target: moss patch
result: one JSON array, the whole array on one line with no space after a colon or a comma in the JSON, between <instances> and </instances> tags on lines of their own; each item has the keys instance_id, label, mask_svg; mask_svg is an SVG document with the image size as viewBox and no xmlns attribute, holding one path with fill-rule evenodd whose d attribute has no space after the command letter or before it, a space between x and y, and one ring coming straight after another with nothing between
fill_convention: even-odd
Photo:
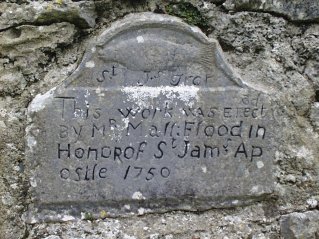
<instances>
[{"instance_id":1,"label":"moss patch","mask_svg":"<svg viewBox=\"0 0 319 239\"><path fill-rule=\"evenodd\" d=\"M190 3L181 1L183 2L173 3L171 3L167 5L166 5L165 9L168 14L176 16L181 18L186 22L191 25L193 25L197 26L207 33L211 30L208 23L208 19L200 13L200 11L194 6Z\"/></svg>"},{"instance_id":2,"label":"moss patch","mask_svg":"<svg viewBox=\"0 0 319 239\"><path fill-rule=\"evenodd\" d=\"M83 219L86 220L93 221L94 219L94 218L93 214L89 212L85 212L84 215Z\"/></svg>"}]
</instances>

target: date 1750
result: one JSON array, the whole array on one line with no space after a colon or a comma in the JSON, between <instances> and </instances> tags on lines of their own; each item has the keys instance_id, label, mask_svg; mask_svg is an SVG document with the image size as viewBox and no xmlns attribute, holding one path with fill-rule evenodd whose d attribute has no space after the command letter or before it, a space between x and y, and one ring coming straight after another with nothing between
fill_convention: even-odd
<instances>
[{"instance_id":1,"label":"date 1750","mask_svg":"<svg viewBox=\"0 0 319 239\"><path fill-rule=\"evenodd\" d=\"M83 167L78 167L74 169L68 168L64 168L60 170L60 178L64 180L71 181L77 181L75 182L84 181L93 181L103 179L109 179L113 176L111 172L104 166L100 166L97 164L91 165L93 166L87 165ZM161 178L165 179L169 177L171 173L170 169L167 167L142 167L129 165L123 171L119 173L124 180L139 179L149 181L151 181L157 178Z\"/></svg>"},{"instance_id":2,"label":"date 1750","mask_svg":"<svg viewBox=\"0 0 319 239\"><path fill-rule=\"evenodd\" d=\"M168 178L170 174L170 170L166 167L159 168L151 167L148 169L149 168L138 167L134 166L134 167L129 165L126 170L124 177L124 180L128 179L129 177L138 178L143 178L147 181L149 181L159 176L163 178Z\"/></svg>"}]
</instances>

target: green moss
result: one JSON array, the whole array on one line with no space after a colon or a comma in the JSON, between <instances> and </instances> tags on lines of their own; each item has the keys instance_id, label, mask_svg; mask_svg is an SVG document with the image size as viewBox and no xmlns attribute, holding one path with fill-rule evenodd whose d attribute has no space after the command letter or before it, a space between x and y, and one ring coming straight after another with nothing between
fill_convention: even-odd
<instances>
[{"instance_id":1,"label":"green moss","mask_svg":"<svg viewBox=\"0 0 319 239\"><path fill-rule=\"evenodd\" d=\"M186 22L191 25L193 25L197 26L203 30L203 31L208 32L209 30L209 26L207 18L201 14L199 10L189 2L182 2L184 1L176 3L171 3L167 5L166 5L165 9L168 14L176 16L181 18Z\"/></svg>"},{"instance_id":2,"label":"green moss","mask_svg":"<svg viewBox=\"0 0 319 239\"><path fill-rule=\"evenodd\" d=\"M93 221L94 219L94 217L92 213L86 212L84 214L84 220L88 220Z\"/></svg>"},{"instance_id":3,"label":"green moss","mask_svg":"<svg viewBox=\"0 0 319 239\"><path fill-rule=\"evenodd\" d=\"M100 211L100 217L101 219L105 219L108 215L106 211L105 210L101 210L103 211Z\"/></svg>"}]
</instances>

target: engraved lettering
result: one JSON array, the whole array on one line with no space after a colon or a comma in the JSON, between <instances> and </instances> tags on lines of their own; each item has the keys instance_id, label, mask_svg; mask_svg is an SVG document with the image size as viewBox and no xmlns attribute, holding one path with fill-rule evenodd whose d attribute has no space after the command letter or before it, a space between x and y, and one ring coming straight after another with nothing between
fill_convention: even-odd
<instances>
[{"instance_id":1,"label":"engraved lettering","mask_svg":"<svg viewBox=\"0 0 319 239\"><path fill-rule=\"evenodd\" d=\"M61 149L61 145L59 142L58 147L58 156L59 160L61 157L61 153L66 152L67 152L67 158L70 158L71 153L70 150L70 144L67 145L67 149L63 148L65 149Z\"/></svg>"},{"instance_id":2,"label":"engraved lettering","mask_svg":"<svg viewBox=\"0 0 319 239\"><path fill-rule=\"evenodd\" d=\"M254 158L257 157L261 157L263 153L262 148L258 146L252 146L251 159L252 162Z\"/></svg>"},{"instance_id":3,"label":"engraved lettering","mask_svg":"<svg viewBox=\"0 0 319 239\"><path fill-rule=\"evenodd\" d=\"M131 127L134 131L135 130L139 128L140 130L140 134L139 134L141 137L142 133L142 124L141 122L135 125L135 126L130 122L129 121L127 128L126 133L127 131L126 136L130 135L130 129Z\"/></svg>"},{"instance_id":4,"label":"engraved lettering","mask_svg":"<svg viewBox=\"0 0 319 239\"><path fill-rule=\"evenodd\" d=\"M247 152L245 146L244 142L243 144L242 142L238 147L235 153L235 158L236 158L238 154L244 154L245 158L246 158L248 157Z\"/></svg>"},{"instance_id":5,"label":"engraved lettering","mask_svg":"<svg viewBox=\"0 0 319 239\"><path fill-rule=\"evenodd\" d=\"M60 175L62 179L68 179L70 177L70 173L69 169L65 168L64 168L60 171Z\"/></svg>"},{"instance_id":6,"label":"engraved lettering","mask_svg":"<svg viewBox=\"0 0 319 239\"><path fill-rule=\"evenodd\" d=\"M158 147L159 154L156 153L154 154L155 158L159 158L158 159L163 157L163 148L162 150L161 145L165 145L166 147L167 143L164 141L160 141L158 144L157 149Z\"/></svg>"}]
</instances>

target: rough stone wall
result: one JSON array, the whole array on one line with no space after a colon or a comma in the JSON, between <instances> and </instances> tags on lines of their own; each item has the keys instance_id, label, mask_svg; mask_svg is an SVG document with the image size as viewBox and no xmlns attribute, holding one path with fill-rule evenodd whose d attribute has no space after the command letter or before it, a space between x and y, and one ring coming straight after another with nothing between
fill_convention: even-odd
<instances>
[{"instance_id":1,"label":"rough stone wall","mask_svg":"<svg viewBox=\"0 0 319 239\"><path fill-rule=\"evenodd\" d=\"M83 238L197 238L319 238L319 49L319 2L315 0L195 0L191 1L149 0L107 0L85 1L57 0L53 1L9 0L0 2L0 175L0 238L43 238L50 239ZM199 26L208 36L218 40L229 62L242 77L245 83L270 94L275 99L281 111L276 113L281 116L280 124L285 130L274 159L275 165L276 190L271 200L263 201L249 206L230 209L214 209L199 213L178 211L164 214L148 214L125 218L109 218L105 215L101 215L101 219L92 221L88 216L77 222L25 224L23 216L30 199L28 193L29 181L24 172L25 128L27 124L26 109L36 94L45 92L65 79L78 65L89 41L91 41L114 21L129 13L146 11L174 15L183 18L187 23Z\"/></svg>"}]
</instances>

